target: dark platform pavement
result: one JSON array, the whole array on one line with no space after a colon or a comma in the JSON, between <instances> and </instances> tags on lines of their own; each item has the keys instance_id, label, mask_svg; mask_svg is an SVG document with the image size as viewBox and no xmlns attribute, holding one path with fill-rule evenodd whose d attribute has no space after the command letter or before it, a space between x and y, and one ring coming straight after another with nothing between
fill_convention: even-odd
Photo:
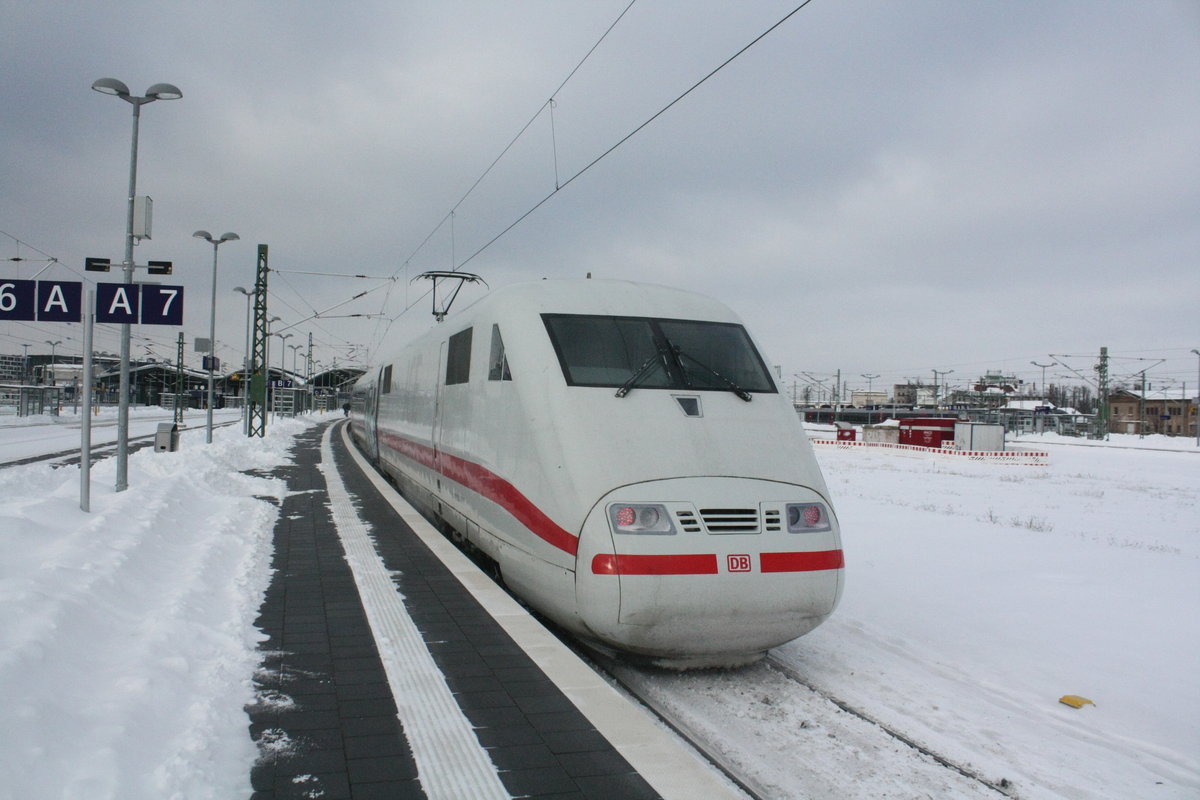
<instances>
[{"instance_id":1,"label":"dark platform pavement","mask_svg":"<svg viewBox=\"0 0 1200 800\"><path fill-rule=\"evenodd\" d=\"M261 647L263 658L256 680L258 701L247 709L261 757L252 774L253 798L423 798L427 797L383 663L331 511L326 479L319 468L325 424L298 435L292 464L270 473L286 482L289 490L274 531L274 575L256 623L269 638ZM341 435L334 430L331 444L336 467L362 521L369 527L377 550L444 679L497 771L505 790L514 797L559 798L654 798L660 796L444 566L351 459Z\"/></svg>"}]
</instances>

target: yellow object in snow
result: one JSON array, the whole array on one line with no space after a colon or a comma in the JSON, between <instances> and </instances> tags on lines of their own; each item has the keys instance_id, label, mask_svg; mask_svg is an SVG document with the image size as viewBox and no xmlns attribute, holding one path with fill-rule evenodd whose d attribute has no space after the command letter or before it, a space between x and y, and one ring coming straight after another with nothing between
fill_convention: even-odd
<instances>
[{"instance_id":1,"label":"yellow object in snow","mask_svg":"<svg viewBox=\"0 0 1200 800\"><path fill-rule=\"evenodd\" d=\"M1059 702L1077 709L1081 708L1085 705L1095 705L1094 702L1089 699L1076 695L1065 695L1059 699Z\"/></svg>"}]
</instances>

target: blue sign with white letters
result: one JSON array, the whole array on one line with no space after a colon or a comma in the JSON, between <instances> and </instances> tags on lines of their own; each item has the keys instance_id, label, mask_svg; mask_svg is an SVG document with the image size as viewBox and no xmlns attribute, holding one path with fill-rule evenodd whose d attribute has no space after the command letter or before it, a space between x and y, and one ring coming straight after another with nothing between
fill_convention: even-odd
<instances>
[{"instance_id":1,"label":"blue sign with white letters","mask_svg":"<svg viewBox=\"0 0 1200 800\"><path fill-rule=\"evenodd\" d=\"M31 280L5 280L0 282L0 320L34 321L36 317L36 282Z\"/></svg>"},{"instance_id":2,"label":"blue sign with white letters","mask_svg":"<svg viewBox=\"0 0 1200 800\"><path fill-rule=\"evenodd\" d=\"M141 324L175 325L181 327L183 319L183 304L184 286L144 285L141 292Z\"/></svg>"},{"instance_id":3,"label":"blue sign with white letters","mask_svg":"<svg viewBox=\"0 0 1200 800\"><path fill-rule=\"evenodd\" d=\"M182 326L184 287L174 286L113 283L97 283L96 288L96 321L104 323L156 324ZM0 279L0 320L58 322L81 322L83 317L83 302L82 283L74 281Z\"/></svg>"},{"instance_id":4,"label":"blue sign with white letters","mask_svg":"<svg viewBox=\"0 0 1200 800\"><path fill-rule=\"evenodd\" d=\"M135 284L123 284L103 283L96 286L96 311L95 322L102 323L134 324L139 320L139 286Z\"/></svg>"},{"instance_id":5,"label":"blue sign with white letters","mask_svg":"<svg viewBox=\"0 0 1200 800\"><path fill-rule=\"evenodd\" d=\"M80 322L82 305L82 283L74 281L37 281L37 321Z\"/></svg>"}]
</instances>

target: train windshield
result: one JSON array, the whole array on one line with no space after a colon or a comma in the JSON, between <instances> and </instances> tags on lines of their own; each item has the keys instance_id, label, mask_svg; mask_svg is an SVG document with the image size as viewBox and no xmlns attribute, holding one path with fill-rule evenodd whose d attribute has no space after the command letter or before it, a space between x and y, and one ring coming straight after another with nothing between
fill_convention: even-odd
<instances>
[{"instance_id":1,"label":"train windshield","mask_svg":"<svg viewBox=\"0 0 1200 800\"><path fill-rule=\"evenodd\" d=\"M732 391L741 395L753 392L775 392L776 388L763 361L744 328L739 324L684 320L588 315L542 314L543 319L569 385L618 388L620 396L631 389L707 390Z\"/></svg>"}]
</instances>

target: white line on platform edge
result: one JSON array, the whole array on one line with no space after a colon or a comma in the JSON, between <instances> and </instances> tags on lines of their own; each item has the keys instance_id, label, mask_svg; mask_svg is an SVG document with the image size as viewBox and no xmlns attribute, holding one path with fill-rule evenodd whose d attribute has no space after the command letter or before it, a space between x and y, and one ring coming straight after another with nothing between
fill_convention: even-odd
<instances>
[{"instance_id":1,"label":"white line on platform edge","mask_svg":"<svg viewBox=\"0 0 1200 800\"><path fill-rule=\"evenodd\" d=\"M405 608L400 595L366 530L340 477L333 458L330 426L323 435L319 469L325 477L333 520L353 574L417 768L421 785L430 800L500 799L509 800L510 796L503 786L490 759L445 682L422 637Z\"/></svg>"},{"instance_id":2,"label":"white line on platform edge","mask_svg":"<svg viewBox=\"0 0 1200 800\"><path fill-rule=\"evenodd\" d=\"M746 795L646 711L612 687L471 562L420 514L368 463L349 438L349 425L341 424L343 441L358 467L385 499L451 573L560 689L577 708L664 800L746 800Z\"/></svg>"}]
</instances>

